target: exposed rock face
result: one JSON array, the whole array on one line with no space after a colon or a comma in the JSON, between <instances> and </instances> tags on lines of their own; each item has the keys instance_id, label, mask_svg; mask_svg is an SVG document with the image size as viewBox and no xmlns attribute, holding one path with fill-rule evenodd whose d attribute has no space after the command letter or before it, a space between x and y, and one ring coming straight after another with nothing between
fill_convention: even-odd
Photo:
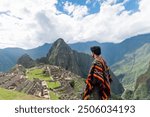
<instances>
[{"instance_id":1,"label":"exposed rock face","mask_svg":"<svg viewBox=\"0 0 150 117\"><path fill-rule=\"evenodd\" d=\"M122 85L119 81L117 77L116 79L116 76L112 73L114 72L110 72L113 82L111 84L111 89L112 93L114 93L116 95L121 95L124 91L124 89Z\"/></svg>"},{"instance_id":2,"label":"exposed rock face","mask_svg":"<svg viewBox=\"0 0 150 117\"><path fill-rule=\"evenodd\" d=\"M25 54L19 58L17 62L17 64L21 64L22 65L26 68L30 68L35 66L35 62L29 55Z\"/></svg>"},{"instance_id":3,"label":"exposed rock face","mask_svg":"<svg viewBox=\"0 0 150 117\"><path fill-rule=\"evenodd\" d=\"M60 66L70 71L83 77L85 77L87 74L93 59L90 56L90 55L82 53L79 53L73 50L65 43L63 39L58 39L52 46L48 54L47 55L48 60L50 64Z\"/></svg>"}]
</instances>

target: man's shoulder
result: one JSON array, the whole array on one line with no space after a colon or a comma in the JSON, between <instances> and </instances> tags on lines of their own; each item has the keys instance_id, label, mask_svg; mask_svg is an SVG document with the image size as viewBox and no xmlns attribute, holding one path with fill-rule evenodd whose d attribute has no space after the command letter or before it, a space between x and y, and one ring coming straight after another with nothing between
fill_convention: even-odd
<instances>
[{"instance_id":1,"label":"man's shoulder","mask_svg":"<svg viewBox=\"0 0 150 117\"><path fill-rule=\"evenodd\" d=\"M99 61L95 59L92 63L92 65L102 66L102 63Z\"/></svg>"}]
</instances>

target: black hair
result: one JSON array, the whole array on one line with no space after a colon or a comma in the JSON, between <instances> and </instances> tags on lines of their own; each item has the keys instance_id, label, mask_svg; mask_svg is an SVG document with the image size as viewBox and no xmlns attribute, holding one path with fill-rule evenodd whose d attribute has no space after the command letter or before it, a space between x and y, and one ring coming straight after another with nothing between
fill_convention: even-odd
<instances>
[{"instance_id":1,"label":"black hair","mask_svg":"<svg viewBox=\"0 0 150 117\"><path fill-rule=\"evenodd\" d=\"M94 46L90 48L93 53L97 55L101 55L101 48L98 46Z\"/></svg>"}]
</instances>

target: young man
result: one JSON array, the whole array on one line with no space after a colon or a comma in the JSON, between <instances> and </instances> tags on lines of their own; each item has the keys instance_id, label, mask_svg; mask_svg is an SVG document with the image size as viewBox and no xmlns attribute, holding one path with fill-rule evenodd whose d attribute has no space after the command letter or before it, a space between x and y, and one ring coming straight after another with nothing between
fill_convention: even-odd
<instances>
[{"instance_id":1,"label":"young man","mask_svg":"<svg viewBox=\"0 0 150 117\"><path fill-rule=\"evenodd\" d=\"M104 59L102 58L101 53L101 48L98 46L93 46L92 48L91 46L92 56L95 59L92 64L91 68L89 72L88 77L86 80L86 88L84 92L83 99L86 100L108 100L110 97L110 82L112 81L109 73L109 69Z\"/></svg>"}]
</instances>

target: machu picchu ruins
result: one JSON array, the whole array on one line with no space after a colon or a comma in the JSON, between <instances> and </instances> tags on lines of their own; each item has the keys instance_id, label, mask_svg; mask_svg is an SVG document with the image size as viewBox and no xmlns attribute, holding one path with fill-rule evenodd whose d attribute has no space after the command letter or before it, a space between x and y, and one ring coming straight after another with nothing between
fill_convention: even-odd
<instances>
[{"instance_id":1,"label":"machu picchu ruins","mask_svg":"<svg viewBox=\"0 0 150 117\"><path fill-rule=\"evenodd\" d=\"M6 73L0 73L0 87L3 88L10 90L12 90L28 94L29 95L33 95L40 98L45 99L55 99L57 96L57 99L66 100L72 100L81 99L81 95L83 91L85 84L82 78L79 77L79 76L72 73L60 67L51 65L42 65L28 69L26 69L21 65L16 65L10 72ZM39 69L39 73L34 71L38 71ZM31 79L30 77L33 75L33 76Z\"/></svg>"},{"instance_id":2,"label":"machu picchu ruins","mask_svg":"<svg viewBox=\"0 0 150 117\"><path fill-rule=\"evenodd\" d=\"M0 77L0 87L11 90L14 90L25 93L32 95L34 95L38 97L49 99L49 97L47 87L45 84L46 83L42 83L45 82L39 79L35 79L32 81L28 80L25 76L21 75L14 74L12 73L13 74L7 73L3 73L5 74L1 74Z\"/></svg>"}]
</instances>

